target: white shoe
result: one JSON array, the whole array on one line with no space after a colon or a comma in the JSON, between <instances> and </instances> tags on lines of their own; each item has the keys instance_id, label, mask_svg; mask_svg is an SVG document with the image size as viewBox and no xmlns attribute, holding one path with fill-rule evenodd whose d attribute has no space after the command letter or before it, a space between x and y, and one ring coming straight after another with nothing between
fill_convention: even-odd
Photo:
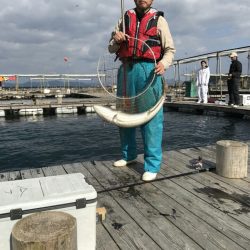
<instances>
[{"instance_id":1,"label":"white shoe","mask_svg":"<svg viewBox=\"0 0 250 250\"><path fill-rule=\"evenodd\" d=\"M198 103L198 104L202 102L200 101L195 102Z\"/></svg>"},{"instance_id":2,"label":"white shoe","mask_svg":"<svg viewBox=\"0 0 250 250\"><path fill-rule=\"evenodd\" d=\"M129 164L135 163L137 161L135 159L130 161L127 161L122 159L120 160L119 160L113 163L113 166L118 167L123 167L128 165Z\"/></svg>"},{"instance_id":3,"label":"white shoe","mask_svg":"<svg viewBox=\"0 0 250 250\"><path fill-rule=\"evenodd\" d=\"M237 105L233 105L233 107L238 108L236 107L240 107Z\"/></svg>"},{"instance_id":4,"label":"white shoe","mask_svg":"<svg viewBox=\"0 0 250 250\"><path fill-rule=\"evenodd\" d=\"M145 181L151 181L155 179L157 175L157 173L145 172L144 173L142 176L142 180Z\"/></svg>"}]
</instances>

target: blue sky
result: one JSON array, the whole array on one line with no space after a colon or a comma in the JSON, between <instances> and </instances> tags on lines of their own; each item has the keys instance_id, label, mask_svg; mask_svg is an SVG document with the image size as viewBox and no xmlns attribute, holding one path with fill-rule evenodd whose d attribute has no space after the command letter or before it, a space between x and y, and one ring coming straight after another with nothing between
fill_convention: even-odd
<instances>
[{"instance_id":1,"label":"blue sky","mask_svg":"<svg viewBox=\"0 0 250 250\"><path fill-rule=\"evenodd\" d=\"M95 73L99 56L105 51L112 30L120 15L120 0L108 0L104 1L96 0L10 0L0 0L1 9L0 14L0 73L12 74L25 73ZM158 9L164 11L174 40L177 52L175 59L192 56L218 50L228 49L250 45L250 7L249 0L239 0L235 1L227 0L155 0L153 6ZM125 9L134 7L134 1L125 0ZM68 57L69 61L65 64L64 57Z\"/></svg>"}]
</instances>

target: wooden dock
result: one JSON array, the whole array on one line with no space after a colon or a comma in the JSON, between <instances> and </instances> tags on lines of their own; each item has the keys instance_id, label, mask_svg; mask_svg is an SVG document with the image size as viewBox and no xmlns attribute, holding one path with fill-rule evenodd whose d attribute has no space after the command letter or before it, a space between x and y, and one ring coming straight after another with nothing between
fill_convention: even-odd
<instances>
[{"instance_id":1,"label":"wooden dock","mask_svg":"<svg viewBox=\"0 0 250 250\"><path fill-rule=\"evenodd\" d=\"M10 104L1 104L0 102L0 110L10 110L31 109L39 109L37 108L45 109L70 106L75 107L80 107L78 108L92 106L97 104L102 105L113 105L114 103L113 99L107 98L87 98L85 99L79 99L71 100L63 99L63 102L59 103L58 103L56 99L51 99L53 100L47 99L48 100L43 99L39 100L36 101L36 104L31 103L29 104L23 103L19 103L14 101L9 103Z\"/></svg>"},{"instance_id":2,"label":"wooden dock","mask_svg":"<svg viewBox=\"0 0 250 250\"><path fill-rule=\"evenodd\" d=\"M164 152L162 168L158 178L165 178L164 180L143 184L140 179L143 169L143 160L141 154L138 158L138 163L122 168L116 168L112 166L112 161L97 161L76 163L10 172L0 173L0 181L31 178L80 172L85 175L87 182L93 185L98 193L98 207L105 207L107 211L106 221L97 223L97 249L148 249L152 250L163 249L227 249L250 249L250 175L243 179L229 179L218 176L214 171L207 171L215 168L215 145L210 146L184 149ZM203 156L204 166L208 170L203 172L194 171L190 163L199 156ZM250 164L247 171L250 171Z\"/></svg>"},{"instance_id":3,"label":"wooden dock","mask_svg":"<svg viewBox=\"0 0 250 250\"><path fill-rule=\"evenodd\" d=\"M175 111L191 112L199 114L212 115L222 115L220 114L236 116L247 118L250 118L250 105L244 106L240 106L236 108L230 106L224 105L214 104L216 103L199 104L194 101L177 101L173 102L165 102L164 104L164 108L167 109L171 109Z\"/></svg>"},{"instance_id":4,"label":"wooden dock","mask_svg":"<svg viewBox=\"0 0 250 250\"><path fill-rule=\"evenodd\" d=\"M69 108L67 107L77 108L77 113L81 114L85 112L86 107L92 107L95 105L104 105L111 106L115 105L115 101L111 98L106 96L97 96L96 97L82 98L71 98L69 101L67 98L63 98L62 102L59 103L56 98L52 99L37 99L35 103L28 103L30 104L15 101L7 103L0 103L0 111L5 111L5 116L16 115L19 110L39 109L43 109L43 114L47 115L50 114L55 114L55 110L58 108ZM166 101L164 104L164 110L171 110L183 112L189 112L198 114L211 115L216 115L220 116L223 115L236 116L242 118L250 119L250 105L246 106L240 106L236 108L216 104L212 103L204 104L198 104L193 100L178 101L170 102Z\"/></svg>"},{"instance_id":5,"label":"wooden dock","mask_svg":"<svg viewBox=\"0 0 250 250\"><path fill-rule=\"evenodd\" d=\"M5 115L1 115L6 117L19 116L19 112L22 111L26 116L33 115L55 115L57 109L61 110L66 109L75 109L76 111L71 113L83 114L84 113L89 113L88 108L91 107L91 108L95 105L102 105L113 106L115 101L110 98L96 98L90 97L88 98L73 98L69 99L65 98L59 102L56 98L50 99L37 99L33 102L28 103L26 102L16 102L18 101L3 103L0 102L0 111ZM69 112L62 111L60 113L67 113ZM42 112L35 112L39 110Z\"/></svg>"}]
</instances>

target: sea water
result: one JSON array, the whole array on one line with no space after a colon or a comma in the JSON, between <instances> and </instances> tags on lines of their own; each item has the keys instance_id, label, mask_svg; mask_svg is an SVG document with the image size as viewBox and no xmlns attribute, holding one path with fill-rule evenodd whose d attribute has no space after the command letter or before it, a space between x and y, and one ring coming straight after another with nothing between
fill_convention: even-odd
<instances>
[{"instance_id":1,"label":"sea water","mask_svg":"<svg viewBox=\"0 0 250 250\"><path fill-rule=\"evenodd\" d=\"M115 160L120 158L120 147L119 132L117 127L102 121L96 114L80 115L70 115L41 116L21 117L13 119L0 118L0 128L1 132L0 143L0 171L23 169L57 165L84 161L99 160ZM239 140L241 141L250 140L250 121L237 118L199 115L176 112L165 112L164 130L163 137L163 150L169 150L215 144L219 140L226 139ZM137 141L138 153L143 153L143 146L140 131L138 128L137 137Z\"/></svg>"}]
</instances>

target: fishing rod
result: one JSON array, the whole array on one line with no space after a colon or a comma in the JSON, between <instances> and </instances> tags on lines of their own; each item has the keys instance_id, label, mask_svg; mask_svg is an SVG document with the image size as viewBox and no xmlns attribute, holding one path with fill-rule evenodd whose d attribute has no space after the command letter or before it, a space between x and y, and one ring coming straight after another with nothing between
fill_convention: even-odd
<instances>
[{"instance_id":1,"label":"fishing rod","mask_svg":"<svg viewBox=\"0 0 250 250\"><path fill-rule=\"evenodd\" d=\"M125 26L124 11L124 0L121 0L121 11L122 25L122 31L125 35Z\"/></svg>"},{"instance_id":2,"label":"fishing rod","mask_svg":"<svg viewBox=\"0 0 250 250\"><path fill-rule=\"evenodd\" d=\"M175 175L170 176L166 176L149 181L140 181L135 183L123 185L121 186L110 188L98 191L97 190L97 194L99 194L114 191L122 189L127 188L144 185L145 184L151 183L158 182L162 181L176 178L181 177L192 175L204 172L208 172L212 171L216 169L215 167L208 167L210 168L205 168L197 170L191 171L192 172L183 173Z\"/></svg>"}]
</instances>

